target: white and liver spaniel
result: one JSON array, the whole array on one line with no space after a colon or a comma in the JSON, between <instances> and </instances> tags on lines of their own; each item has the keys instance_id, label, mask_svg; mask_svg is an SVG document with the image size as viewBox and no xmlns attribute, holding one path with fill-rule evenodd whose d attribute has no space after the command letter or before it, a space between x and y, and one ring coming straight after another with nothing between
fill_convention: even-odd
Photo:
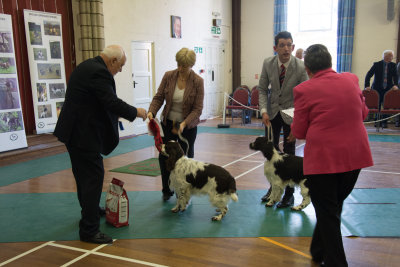
<instances>
[{"instance_id":1,"label":"white and liver spaniel","mask_svg":"<svg viewBox=\"0 0 400 267\"><path fill-rule=\"evenodd\" d=\"M238 197L236 193L236 182L233 176L223 168L219 166L202 162L186 157L179 143L174 141L163 144L161 153L168 157L166 161L166 167L170 174L170 184L177 195L177 203L172 212L184 211L188 204L192 195L203 195L208 194L211 204L217 208L218 215L212 217L212 220L217 221L221 220L226 214L228 210L228 204L231 199L238 202Z\"/></svg>"},{"instance_id":2,"label":"white and liver spaniel","mask_svg":"<svg viewBox=\"0 0 400 267\"><path fill-rule=\"evenodd\" d=\"M250 149L254 150L261 151L266 159L264 166L264 173L271 186L272 191L269 200L265 206L270 207L279 202L286 187L288 185L292 187L296 186L300 187L303 199L301 204L292 208L292 210L302 210L310 204L309 190L306 185L306 179L303 173L303 158L298 156L278 152L274 147L273 142L268 140L267 137L259 137L252 143L250 143Z\"/></svg>"}]
</instances>

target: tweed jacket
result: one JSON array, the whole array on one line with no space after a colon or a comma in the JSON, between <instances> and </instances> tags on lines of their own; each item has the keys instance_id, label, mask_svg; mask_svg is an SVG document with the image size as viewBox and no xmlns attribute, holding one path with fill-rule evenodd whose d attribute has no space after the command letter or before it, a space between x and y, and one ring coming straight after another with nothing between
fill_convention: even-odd
<instances>
[{"instance_id":1,"label":"tweed jacket","mask_svg":"<svg viewBox=\"0 0 400 267\"><path fill-rule=\"evenodd\" d=\"M293 88L304 81L308 80L308 76L305 70L303 61L293 56L292 55L288 66L286 72L282 87L280 87L279 79L280 71L278 65L278 55L265 59L263 65L259 83L259 102L260 112L262 109L266 109L271 120L282 110L294 107L293 106ZM282 116L282 117L286 124L291 124L292 120L289 116ZM270 94L267 93L270 86Z\"/></svg>"},{"instance_id":2,"label":"tweed jacket","mask_svg":"<svg viewBox=\"0 0 400 267\"><path fill-rule=\"evenodd\" d=\"M107 155L119 144L118 118L122 117L132 122L137 117L137 109L117 97L114 78L107 68L105 63L101 57L98 56L87 60L78 65L71 75L69 80L64 104L57 122L55 129L54 134L59 140L67 145L89 151L98 152Z\"/></svg>"},{"instance_id":3,"label":"tweed jacket","mask_svg":"<svg viewBox=\"0 0 400 267\"><path fill-rule=\"evenodd\" d=\"M299 85L294 88L294 118L291 127L292 134L297 138L306 140L306 144L304 150L303 171L305 175L319 174L340 173L368 167L373 165L367 132L363 123L368 113L368 109L365 104L363 95L358 83L358 79L356 75L349 73L337 73L331 69L318 71L310 80Z\"/></svg>"},{"instance_id":4,"label":"tweed jacket","mask_svg":"<svg viewBox=\"0 0 400 267\"><path fill-rule=\"evenodd\" d=\"M183 104L182 108L183 116L187 128L190 129L196 127L200 121L200 115L202 114L204 95L204 80L191 69L187 82L183 98ZM172 103L174 93L178 79L178 71L177 69L170 71L165 73L160 85L155 96L153 98L148 111L153 113L154 117L165 102L165 105L161 115L161 119L165 125Z\"/></svg>"}]
</instances>

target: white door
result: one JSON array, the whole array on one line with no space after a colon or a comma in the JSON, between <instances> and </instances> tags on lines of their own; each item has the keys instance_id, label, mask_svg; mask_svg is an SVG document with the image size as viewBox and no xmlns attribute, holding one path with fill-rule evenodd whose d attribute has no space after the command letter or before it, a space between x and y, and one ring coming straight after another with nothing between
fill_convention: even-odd
<instances>
[{"instance_id":1,"label":"white door","mask_svg":"<svg viewBox=\"0 0 400 267\"><path fill-rule=\"evenodd\" d=\"M152 42L139 42L134 41L131 46L132 54L132 82L134 102L134 106L142 108L148 110L151 101L153 96L153 92L152 87L153 86L152 77L153 70L152 63ZM133 123L134 130L133 133L136 134L140 134L147 133L147 125L142 119L138 118Z\"/></svg>"},{"instance_id":2,"label":"white door","mask_svg":"<svg viewBox=\"0 0 400 267\"><path fill-rule=\"evenodd\" d=\"M206 42L205 53L206 76L205 79L205 96L206 114L207 118L210 118L218 116L222 114L224 98L224 86L225 79L224 74L225 52L225 44L218 42Z\"/></svg>"}]
</instances>

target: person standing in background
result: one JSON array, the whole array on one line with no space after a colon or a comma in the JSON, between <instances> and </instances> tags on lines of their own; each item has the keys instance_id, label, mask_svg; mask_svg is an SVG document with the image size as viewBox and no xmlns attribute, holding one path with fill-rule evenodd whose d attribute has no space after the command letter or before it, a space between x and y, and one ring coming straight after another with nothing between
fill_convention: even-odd
<instances>
[{"instance_id":1,"label":"person standing in background","mask_svg":"<svg viewBox=\"0 0 400 267\"><path fill-rule=\"evenodd\" d=\"M266 126L272 125L273 139L275 148L280 152L279 143L281 129L283 129L284 138L283 141L283 152L294 155L295 153L295 142L286 142L290 132L290 125L292 121L290 117L283 115L282 110L293 107L293 88L297 85L309 79L305 70L303 61L293 56L292 53L294 49L293 39L290 32L284 31L279 33L275 37L275 42L274 51L278 54L264 60L259 83L259 100L260 112L262 116L262 123ZM278 209L293 206L294 202L294 188L287 186L283 198L277 205ZM263 203L268 201L271 191L271 187L262 198ZM268 136L266 127L266 137Z\"/></svg>"}]
</instances>

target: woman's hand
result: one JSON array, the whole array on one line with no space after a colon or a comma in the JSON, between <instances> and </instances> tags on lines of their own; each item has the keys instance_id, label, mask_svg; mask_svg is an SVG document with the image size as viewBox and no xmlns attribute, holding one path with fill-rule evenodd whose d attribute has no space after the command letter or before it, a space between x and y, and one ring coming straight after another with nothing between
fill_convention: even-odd
<instances>
[{"instance_id":1,"label":"woman's hand","mask_svg":"<svg viewBox=\"0 0 400 267\"><path fill-rule=\"evenodd\" d=\"M186 124L184 120L180 125L179 129L179 133L182 133L184 129L186 126Z\"/></svg>"},{"instance_id":2,"label":"woman's hand","mask_svg":"<svg viewBox=\"0 0 400 267\"><path fill-rule=\"evenodd\" d=\"M152 112L148 112L147 117L149 120L153 119L153 115Z\"/></svg>"}]
</instances>

